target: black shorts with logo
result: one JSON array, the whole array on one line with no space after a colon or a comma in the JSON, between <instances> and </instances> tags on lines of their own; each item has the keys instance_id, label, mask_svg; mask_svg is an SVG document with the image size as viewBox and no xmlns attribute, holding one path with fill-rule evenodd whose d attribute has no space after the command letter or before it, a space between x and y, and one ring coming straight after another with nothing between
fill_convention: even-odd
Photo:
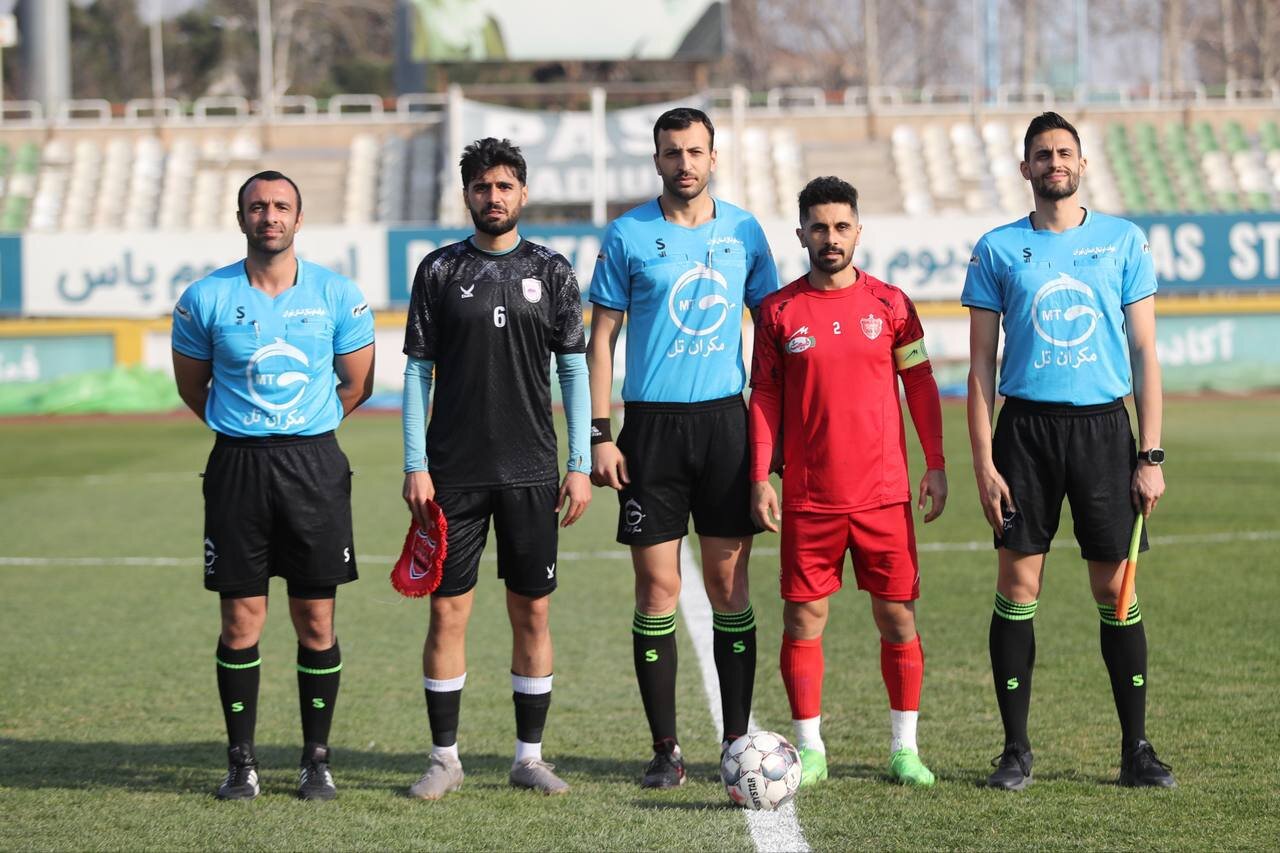
<instances>
[{"instance_id":1,"label":"black shorts with logo","mask_svg":"<svg viewBox=\"0 0 1280 853\"><path fill-rule=\"evenodd\" d=\"M1000 411L993 439L993 461L1009 486L1016 513L1003 537L996 537L995 546L1030 554L1047 553L1058 528L1063 498L1069 499L1075 534L1083 559L1102 561L1123 560L1126 556L1136 513L1130 495L1132 476L1137 464L1136 449L1128 414L1122 400L1091 406L1040 403L1007 397ZM1144 528L1140 550L1148 547Z\"/></svg>"},{"instance_id":2,"label":"black shorts with logo","mask_svg":"<svg viewBox=\"0 0 1280 853\"><path fill-rule=\"evenodd\" d=\"M477 586L479 565L492 518L497 546L498 575L510 591L532 598L543 597L557 588L558 517L555 507L559 491L555 482L543 485L472 490L452 490L441 486L434 497L447 521L447 548L441 583L433 595L452 596L464 594Z\"/></svg>"},{"instance_id":3,"label":"black shorts with logo","mask_svg":"<svg viewBox=\"0 0 1280 853\"><path fill-rule=\"evenodd\" d=\"M314 436L235 438L219 434L209 457L203 481L205 503L204 582L207 589L219 591L225 597L265 594L270 576L282 576L288 581L291 596L297 590L300 597L318 597L314 591L358 579L351 519L351 469L332 431Z\"/></svg>"},{"instance_id":4,"label":"black shorts with logo","mask_svg":"<svg viewBox=\"0 0 1280 853\"><path fill-rule=\"evenodd\" d=\"M751 519L746 405L740 395L693 404L626 402L625 421L616 443L625 457L630 482L619 493L620 509L617 542L628 545L650 545L685 537L690 515L700 536L739 538L761 532Z\"/></svg>"}]
</instances>

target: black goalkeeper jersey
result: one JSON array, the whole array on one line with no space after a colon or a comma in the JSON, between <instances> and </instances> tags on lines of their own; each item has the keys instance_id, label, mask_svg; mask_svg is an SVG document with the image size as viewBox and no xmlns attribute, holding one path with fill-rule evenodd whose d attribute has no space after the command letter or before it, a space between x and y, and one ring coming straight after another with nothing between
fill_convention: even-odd
<instances>
[{"instance_id":1,"label":"black goalkeeper jersey","mask_svg":"<svg viewBox=\"0 0 1280 853\"><path fill-rule=\"evenodd\" d=\"M470 489L539 485L558 482L557 445L551 412L550 355L585 352L580 291L572 267L562 255L525 239L509 254L493 256L480 251L464 240L429 253L416 269L407 319L404 353L435 362L434 405L427 432L428 468L437 488Z\"/></svg>"}]
</instances>

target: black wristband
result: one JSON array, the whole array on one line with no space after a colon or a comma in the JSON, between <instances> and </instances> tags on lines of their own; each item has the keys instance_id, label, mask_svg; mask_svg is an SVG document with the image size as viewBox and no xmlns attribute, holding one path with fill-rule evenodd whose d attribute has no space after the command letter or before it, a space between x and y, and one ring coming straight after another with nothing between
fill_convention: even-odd
<instances>
[{"instance_id":1,"label":"black wristband","mask_svg":"<svg viewBox=\"0 0 1280 853\"><path fill-rule=\"evenodd\" d=\"M611 429L611 419L607 417L602 418L592 418L591 423L590 445L594 445L613 441Z\"/></svg>"}]
</instances>

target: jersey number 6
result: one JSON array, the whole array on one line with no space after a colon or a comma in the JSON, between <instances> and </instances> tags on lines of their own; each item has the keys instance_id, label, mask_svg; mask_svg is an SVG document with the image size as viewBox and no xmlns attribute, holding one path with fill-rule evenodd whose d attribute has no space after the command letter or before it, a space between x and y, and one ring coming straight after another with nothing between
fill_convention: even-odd
<instances>
[{"instance_id":1,"label":"jersey number 6","mask_svg":"<svg viewBox=\"0 0 1280 853\"><path fill-rule=\"evenodd\" d=\"M505 306L498 306L494 308L493 315L493 321L496 328L503 328L506 324L506 313Z\"/></svg>"}]
</instances>

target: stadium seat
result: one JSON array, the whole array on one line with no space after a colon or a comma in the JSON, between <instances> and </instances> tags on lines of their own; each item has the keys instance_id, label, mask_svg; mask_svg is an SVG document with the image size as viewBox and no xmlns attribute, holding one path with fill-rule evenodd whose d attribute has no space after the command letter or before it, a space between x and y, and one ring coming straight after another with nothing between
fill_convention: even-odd
<instances>
[{"instance_id":1,"label":"stadium seat","mask_svg":"<svg viewBox=\"0 0 1280 853\"><path fill-rule=\"evenodd\" d=\"M392 133L384 139L379 154L376 217L379 222L398 223L404 221L407 199L405 177L408 164L408 143L404 137Z\"/></svg>"},{"instance_id":2,"label":"stadium seat","mask_svg":"<svg viewBox=\"0 0 1280 853\"><path fill-rule=\"evenodd\" d=\"M349 150L343 213L343 221L348 224L362 224L374 221L378 167L378 141L372 134L362 133L352 138Z\"/></svg>"},{"instance_id":3,"label":"stadium seat","mask_svg":"<svg viewBox=\"0 0 1280 853\"><path fill-rule=\"evenodd\" d=\"M440 170L440 155L441 149L439 128L435 127L417 131L409 142L409 176L407 217L410 222L423 223L437 219L437 204Z\"/></svg>"}]
</instances>

